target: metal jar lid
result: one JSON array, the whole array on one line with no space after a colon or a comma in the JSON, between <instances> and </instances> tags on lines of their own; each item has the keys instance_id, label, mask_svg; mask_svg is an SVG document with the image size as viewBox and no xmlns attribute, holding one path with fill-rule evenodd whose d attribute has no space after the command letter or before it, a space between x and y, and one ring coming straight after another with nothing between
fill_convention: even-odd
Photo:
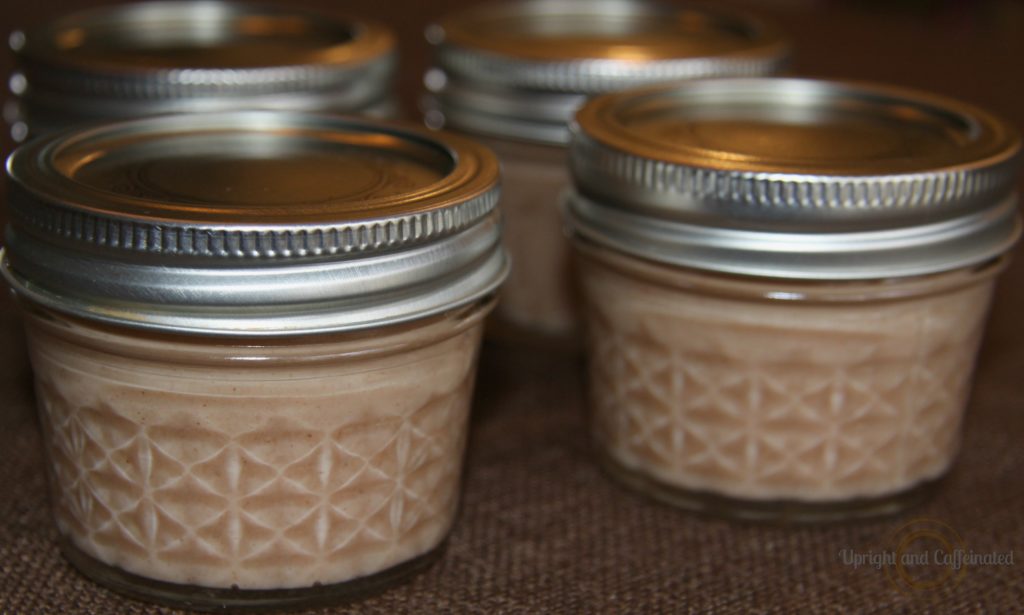
<instances>
[{"instance_id":1,"label":"metal jar lid","mask_svg":"<svg viewBox=\"0 0 1024 615\"><path fill-rule=\"evenodd\" d=\"M743 13L709 6L682 6L638 0L529 0L481 5L449 16L427 29L427 39L436 46L437 69L427 75L426 84L437 95L440 119L463 130L563 145L568 142L567 124L586 96L650 83L719 76L754 76L776 72L788 55L788 44L774 28Z\"/></svg>"},{"instance_id":2,"label":"metal jar lid","mask_svg":"<svg viewBox=\"0 0 1024 615\"><path fill-rule=\"evenodd\" d=\"M233 110L240 107L356 111L379 102L387 94L396 65L395 37L387 27L361 19L339 18L287 8L207 0L145 2L110 6L78 12L9 36L19 67L9 82L35 135L87 119L115 119L174 112Z\"/></svg>"},{"instance_id":3,"label":"metal jar lid","mask_svg":"<svg viewBox=\"0 0 1024 615\"><path fill-rule=\"evenodd\" d=\"M656 261L730 273L804 279L868 279L933 273L984 262L1006 251L1016 240L1021 230L1013 187L1021 156L1021 138L1007 123L976 107L939 96L894 87L796 79L720 79L649 88L597 97L577 113L569 159L577 190L566 209L575 232L595 242Z\"/></svg>"},{"instance_id":4,"label":"metal jar lid","mask_svg":"<svg viewBox=\"0 0 1024 615\"><path fill-rule=\"evenodd\" d=\"M500 246L497 161L486 148L454 136L340 117L265 111L247 111L230 114L175 115L129 121L37 139L20 148L8 159L10 220L1 271L18 294L54 309L93 319L158 330L229 335L277 335L361 329L413 320L466 304L492 293L506 275L506 257Z\"/></svg>"}]
</instances>

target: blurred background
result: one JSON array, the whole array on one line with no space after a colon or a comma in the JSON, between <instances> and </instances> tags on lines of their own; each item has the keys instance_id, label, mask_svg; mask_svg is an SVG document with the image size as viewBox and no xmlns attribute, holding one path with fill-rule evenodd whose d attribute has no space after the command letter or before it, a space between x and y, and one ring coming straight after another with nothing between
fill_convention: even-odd
<instances>
[{"instance_id":1,"label":"blurred background","mask_svg":"<svg viewBox=\"0 0 1024 615\"><path fill-rule=\"evenodd\" d=\"M795 53L790 72L799 75L883 81L932 90L982 105L1013 120L1017 126L1024 125L1024 0L719 0L713 4L740 7L774 22L793 38ZM398 90L407 113L416 118L415 100L423 74L430 62L430 50L422 34L425 26L445 13L480 2L476 0L399 1L395 0L292 0L286 5L308 7L334 14L347 14L384 21L397 31L401 56ZM104 0L33 0L0 10L0 33L5 41L11 31L37 24L68 11L112 3ZM0 74L10 75L13 56L6 50L0 54ZM8 153L12 144L5 130L2 147ZM5 84L3 97L10 97Z\"/></svg>"}]
</instances>

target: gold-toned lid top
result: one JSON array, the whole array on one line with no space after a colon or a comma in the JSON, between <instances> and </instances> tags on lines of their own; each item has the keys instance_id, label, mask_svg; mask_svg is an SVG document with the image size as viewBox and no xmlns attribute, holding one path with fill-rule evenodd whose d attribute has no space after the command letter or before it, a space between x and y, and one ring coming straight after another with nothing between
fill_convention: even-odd
<instances>
[{"instance_id":1,"label":"gold-toned lid top","mask_svg":"<svg viewBox=\"0 0 1024 615\"><path fill-rule=\"evenodd\" d=\"M704 76L764 74L772 71L787 55L788 45L773 27L742 13L705 6L677 6L634 0L531 0L480 5L447 17L426 32L429 39L440 45L440 67L471 79L503 81L508 85L556 90L586 92L606 91L635 83Z\"/></svg>"},{"instance_id":2,"label":"gold-toned lid top","mask_svg":"<svg viewBox=\"0 0 1024 615\"><path fill-rule=\"evenodd\" d=\"M201 229L205 232L242 230L289 234L299 230L339 231L355 225L372 229L444 212L448 219L471 223L495 207L499 169L492 153L471 141L442 133L429 134L398 126L339 117L264 111L230 113L164 116L101 126L33 141L15 152L8 161L9 175L40 202L29 209L14 207L15 218L42 223L43 212L51 208L98 220L158 228ZM404 238L412 242L454 230L435 223L420 228L421 236ZM106 247L128 248L108 236ZM63 218L57 213L46 225L59 223ZM346 253L360 246L338 246ZM99 236L79 240L101 242ZM388 247L371 244L364 249Z\"/></svg>"},{"instance_id":3,"label":"gold-toned lid top","mask_svg":"<svg viewBox=\"0 0 1024 615\"><path fill-rule=\"evenodd\" d=\"M723 76L761 76L777 72L788 59L789 45L773 26L739 12L706 5L677 5L644 0L524 0L479 5L449 16L425 31L429 41L435 45L437 67L430 70L423 82L435 96L427 101L426 120L432 126L448 125L470 133L562 146L569 142L568 122L588 96L654 83Z\"/></svg>"},{"instance_id":4,"label":"gold-toned lid top","mask_svg":"<svg viewBox=\"0 0 1024 615\"><path fill-rule=\"evenodd\" d=\"M738 14L706 7L673 7L631 2L558 2L545 1L483 5L452 15L441 22L448 43L504 55L541 61L553 61L595 59L620 60L637 62L688 58L706 58L740 53L747 54L762 52L780 43L777 33Z\"/></svg>"},{"instance_id":5,"label":"gold-toned lid top","mask_svg":"<svg viewBox=\"0 0 1024 615\"><path fill-rule=\"evenodd\" d=\"M488 149L464 138L397 125L336 116L264 111L161 116L60 133L28 142L9 157L11 227L7 229L1 272L21 295L58 310L125 325L184 332L238 335L272 335L357 329L411 320L470 303L494 291L507 272L497 212L498 163Z\"/></svg>"},{"instance_id":6,"label":"gold-toned lid top","mask_svg":"<svg viewBox=\"0 0 1024 615\"><path fill-rule=\"evenodd\" d=\"M753 80L718 80L676 88L666 87L603 97L582 109L577 116L580 132L616 151L669 163L727 171L847 176L892 175L988 167L1012 156L1019 147L1019 138L1008 124L975 107L949 99L890 87L791 79Z\"/></svg>"},{"instance_id":7,"label":"gold-toned lid top","mask_svg":"<svg viewBox=\"0 0 1024 615\"><path fill-rule=\"evenodd\" d=\"M395 54L395 39L389 28L363 19L341 19L293 9L209 0L182 1L158 1L110 6L74 13L11 36L10 41L28 78L29 86L129 97L161 97L210 91L262 92L321 87L368 63L387 61Z\"/></svg>"},{"instance_id":8,"label":"gold-toned lid top","mask_svg":"<svg viewBox=\"0 0 1024 615\"><path fill-rule=\"evenodd\" d=\"M577 113L570 150L570 165L580 196L571 208L580 231L646 257L736 273L808 278L865 278L928 273L982 262L1008 250L1020 232L1013 188L1021 158L1021 138L1008 123L977 107L944 97L891 86L798 79L711 79L612 93L593 99Z\"/></svg>"}]
</instances>

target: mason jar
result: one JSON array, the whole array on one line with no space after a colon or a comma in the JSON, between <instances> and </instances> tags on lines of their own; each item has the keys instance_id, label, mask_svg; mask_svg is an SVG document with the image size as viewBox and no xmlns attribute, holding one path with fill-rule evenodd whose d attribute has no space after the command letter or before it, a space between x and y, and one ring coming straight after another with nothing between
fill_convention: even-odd
<instances>
[{"instance_id":1,"label":"mason jar","mask_svg":"<svg viewBox=\"0 0 1024 615\"><path fill-rule=\"evenodd\" d=\"M1 270L23 307L59 535L65 556L86 576L132 596L195 608L286 606L326 602L381 585L429 562L453 526L482 321L507 270L496 209L498 164L487 149L461 138L330 116L261 111L141 119L35 139L9 158L11 223L7 230Z\"/></svg>"},{"instance_id":2,"label":"mason jar","mask_svg":"<svg viewBox=\"0 0 1024 615\"><path fill-rule=\"evenodd\" d=\"M496 152L503 166L503 203L507 224L505 239L513 265L488 333L499 339L537 342L571 348L578 345L578 301L571 282L569 247L562 231L558 202L570 184L566 156L570 119L587 96L647 83L719 76L756 76L779 70L788 55L788 45L775 28L745 14L709 6L674 5L632 0L605 0L578 2L571 0L528 0L476 6L447 16L426 30L427 38L435 47L436 67L427 73L425 83L431 93L425 114L428 125L448 127L475 136Z\"/></svg>"},{"instance_id":3,"label":"mason jar","mask_svg":"<svg viewBox=\"0 0 1024 615\"><path fill-rule=\"evenodd\" d=\"M1022 145L1012 127L981 109L946 98L893 87L807 80L724 79L608 95L593 100L577 114L570 154L576 190L566 205L586 308L591 424L599 455L612 474L629 485L676 505L735 517L799 520L839 519L896 512L920 500L950 468L958 449L974 364L996 278L1021 230L1013 185Z\"/></svg>"},{"instance_id":4,"label":"mason jar","mask_svg":"<svg viewBox=\"0 0 1024 615\"><path fill-rule=\"evenodd\" d=\"M79 124L169 113L227 111L252 108L303 111L329 111L393 117L398 111L391 84L397 63L395 37L388 27L362 19L337 17L297 9L211 0L135 2L84 10L9 35L17 66L8 83L15 97L4 111L15 141Z\"/></svg>"}]
</instances>

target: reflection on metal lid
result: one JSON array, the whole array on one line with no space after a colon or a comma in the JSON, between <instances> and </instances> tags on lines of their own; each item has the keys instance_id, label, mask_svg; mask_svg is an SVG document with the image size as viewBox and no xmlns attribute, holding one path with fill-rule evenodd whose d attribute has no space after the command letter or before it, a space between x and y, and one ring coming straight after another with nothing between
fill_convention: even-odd
<instances>
[{"instance_id":1,"label":"reflection on metal lid","mask_svg":"<svg viewBox=\"0 0 1024 615\"><path fill-rule=\"evenodd\" d=\"M323 225L325 230L349 224L383 224L391 219L447 211L446 218L462 218L456 212L473 210L478 218L493 208L498 169L490 152L475 143L443 134L426 135L406 128L329 116L249 111L236 113L171 116L124 122L34 141L14 153L8 165L12 179L36 193L41 202L89 216L162 226L217 225L227 228L244 225L270 232ZM37 219L40 207L14 212ZM424 233L443 231L432 224Z\"/></svg>"},{"instance_id":2,"label":"reflection on metal lid","mask_svg":"<svg viewBox=\"0 0 1024 615\"><path fill-rule=\"evenodd\" d=\"M292 9L209 0L192 0L180 2L160 1L118 5L78 12L12 35L9 42L17 57L20 83L18 122L26 125L35 136L93 120L109 120L174 112L219 111L252 108L362 112L388 112L386 99L397 63L395 38L387 27L360 19L334 17Z\"/></svg>"},{"instance_id":3,"label":"reflection on metal lid","mask_svg":"<svg viewBox=\"0 0 1024 615\"><path fill-rule=\"evenodd\" d=\"M572 209L579 231L651 258L736 272L819 278L878 276L885 261L894 275L925 273L989 259L1012 244L1019 230L1011 193L1021 153L1020 137L1007 123L973 106L937 96L887 86L791 79L718 79L649 88L597 97L577 113L569 161L581 196Z\"/></svg>"},{"instance_id":4,"label":"reflection on metal lid","mask_svg":"<svg viewBox=\"0 0 1024 615\"><path fill-rule=\"evenodd\" d=\"M226 85L242 86L274 78L277 69L290 68L317 71L352 69L368 61L379 60L394 52L395 38L387 28L365 20L341 20L295 10L206 0L183 2L147 2L100 8L74 13L26 32L16 51L23 61L45 63L51 67L77 71L83 79L147 77L171 87L179 85L215 84L222 77ZM227 71L233 71L234 83L227 83ZM301 78L297 72L291 76L297 80ZM175 74L167 71L190 71Z\"/></svg>"},{"instance_id":5,"label":"reflection on metal lid","mask_svg":"<svg viewBox=\"0 0 1024 615\"><path fill-rule=\"evenodd\" d=\"M438 117L452 126L469 132L553 144L568 143L567 123L588 95L659 82L720 76L755 76L775 73L788 58L789 44L772 26L739 12L707 6L681 6L636 0L529 0L481 5L449 16L427 30L427 37L436 47L436 61L445 78L428 82L436 96Z\"/></svg>"},{"instance_id":6,"label":"reflection on metal lid","mask_svg":"<svg viewBox=\"0 0 1024 615\"><path fill-rule=\"evenodd\" d=\"M492 291L505 274L497 217L498 165L490 151L468 140L391 125L330 116L258 111L168 116L119 123L38 139L15 151L7 164L12 183L5 275L18 290L51 307L115 322L180 331L273 334L358 328L420 317L459 305Z\"/></svg>"},{"instance_id":7,"label":"reflection on metal lid","mask_svg":"<svg viewBox=\"0 0 1024 615\"><path fill-rule=\"evenodd\" d=\"M438 23L443 36L439 44L440 66L461 77L511 86L586 93L619 89L630 84L717 75L760 74L770 72L784 59L789 47L774 28L741 13L708 7L676 6L630 0L601 0L590 2L567 0L532 0L481 5L452 15Z\"/></svg>"}]
</instances>

